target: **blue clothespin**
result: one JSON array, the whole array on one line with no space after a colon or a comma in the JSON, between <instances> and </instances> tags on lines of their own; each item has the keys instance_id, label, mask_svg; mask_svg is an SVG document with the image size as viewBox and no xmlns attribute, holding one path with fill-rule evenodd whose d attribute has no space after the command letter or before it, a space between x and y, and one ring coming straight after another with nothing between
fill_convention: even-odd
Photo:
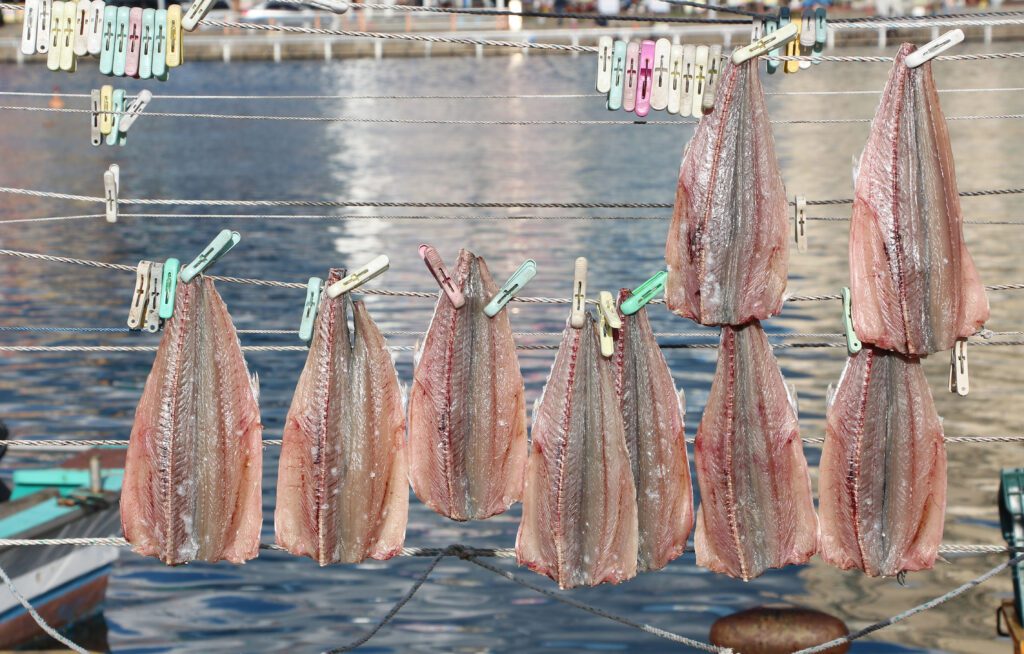
<instances>
[{"instance_id":1,"label":"blue clothespin","mask_svg":"<svg viewBox=\"0 0 1024 654\"><path fill-rule=\"evenodd\" d=\"M181 270L179 276L180 282L187 283L204 272L220 258L234 247L240 240L240 234L224 228L217 236L196 258Z\"/></svg>"},{"instance_id":2,"label":"blue clothespin","mask_svg":"<svg viewBox=\"0 0 1024 654\"><path fill-rule=\"evenodd\" d=\"M537 270L536 262L528 258L507 280L484 308L484 314L491 318L498 314L524 286L535 277Z\"/></svg>"},{"instance_id":3,"label":"blue clothespin","mask_svg":"<svg viewBox=\"0 0 1024 654\"><path fill-rule=\"evenodd\" d=\"M308 282L305 302L299 329L299 338L308 345L311 341L324 281L318 277L311 277Z\"/></svg>"},{"instance_id":4,"label":"blue clothespin","mask_svg":"<svg viewBox=\"0 0 1024 654\"><path fill-rule=\"evenodd\" d=\"M823 7L817 7L814 12L815 36L815 41L812 52L812 57L816 59L820 59L827 41L827 10ZM814 64L819 64L821 61L813 61Z\"/></svg>"},{"instance_id":5,"label":"blue clothespin","mask_svg":"<svg viewBox=\"0 0 1024 654\"><path fill-rule=\"evenodd\" d=\"M117 8L116 19L116 27L114 37L114 48L113 55L112 74L116 76L124 76L127 62L130 15L131 8L126 6L122 6Z\"/></svg>"},{"instance_id":6,"label":"blue clothespin","mask_svg":"<svg viewBox=\"0 0 1024 654\"><path fill-rule=\"evenodd\" d=\"M159 302L159 317L165 320L170 318L173 314L176 296L176 289L180 266L179 260L175 258L169 258L163 263L161 288Z\"/></svg>"},{"instance_id":7,"label":"blue clothespin","mask_svg":"<svg viewBox=\"0 0 1024 654\"><path fill-rule=\"evenodd\" d=\"M611 67L612 69L607 105L607 109L616 111L621 109L622 105L625 80L626 41L616 40L613 46Z\"/></svg>"},{"instance_id":8,"label":"blue clothespin","mask_svg":"<svg viewBox=\"0 0 1024 654\"><path fill-rule=\"evenodd\" d=\"M852 317L852 310L851 291L847 286L842 289L843 313L843 321L848 353L852 355L862 351L862 345L854 329Z\"/></svg>"},{"instance_id":9,"label":"blue clothespin","mask_svg":"<svg viewBox=\"0 0 1024 654\"><path fill-rule=\"evenodd\" d=\"M116 145L123 145L126 141L126 137L122 132L120 128L121 121L125 108L125 91L122 89L115 89L112 95L112 128L106 139L106 144L111 146Z\"/></svg>"},{"instance_id":10,"label":"blue clothespin","mask_svg":"<svg viewBox=\"0 0 1024 654\"><path fill-rule=\"evenodd\" d=\"M763 38L768 38L781 27L779 18L767 18L764 22L763 31L764 33ZM766 69L768 74L774 74L778 69L782 62L768 60L766 63ZM770 56L775 57L781 54L781 48L770 50ZM735 63L735 55L734 60Z\"/></svg>"},{"instance_id":11,"label":"blue clothespin","mask_svg":"<svg viewBox=\"0 0 1024 654\"><path fill-rule=\"evenodd\" d=\"M155 42L155 22L156 10L152 8L147 8L143 10L142 19L142 29L138 75L140 79L149 79L152 75L153 53Z\"/></svg>"},{"instance_id":12,"label":"blue clothespin","mask_svg":"<svg viewBox=\"0 0 1024 654\"><path fill-rule=\"evenodd\" d=\"M118 8L112 5L107 5L103 11L103 24L102 28L99 73L106 75L113 75L113 68L114 52L116 48L116 44L117 14Z\"/></svg>"},{"instance_id":13,"label":"blue clothespin","mask_svg":"<svg viewBox=\"0 0 1024 654\"><path fill-rule=\"evenodd\" d=\"M657 296L663 294L668 275L667 271L660 271L654 275L632 291L630 297L626 298L621 304L620 309L623 315L632 315L636 313Z\"/></svg>"},{"instance_id":14,"label":"blue clothespin","mask_svg":"<svg viewBox=\"0 0 1024 654\"><path fill-rule=\"evenodd\" d=\"M166 9L160 9L155 11L154 22L154 31L152 60L151 71L152 77L165 82L167 78L167 23L168 21Z\"/></svg>"},{"instance_id":15,"label":"blue clothespin","mask_svg":"<svg viewBox=\"0 0 1024 654\"><path fill-rule=\"evenodd\" d=\"M364 266L349 274L345 277L329 286L326 291L328 296L333 299L356 289L385 272L389 269L389 258L385 255L379 255Z\"/></svg>"}]
</instances>

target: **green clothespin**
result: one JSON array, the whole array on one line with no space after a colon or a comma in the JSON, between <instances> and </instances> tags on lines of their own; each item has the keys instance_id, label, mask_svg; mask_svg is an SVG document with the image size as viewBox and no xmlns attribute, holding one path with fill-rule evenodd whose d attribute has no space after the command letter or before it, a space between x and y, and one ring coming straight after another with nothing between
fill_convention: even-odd
<instances>
[{"instance_id":1,"label":"green clothespin","mask_svg":"<svg viewBox=\"0 0 1024 654\"><path fill-rule=\"evenodd\" d=\"M847 286L842 289L843 313L843 321L848 352L851 356L861 351L862 347L862 343L858 338L853 325L852 312L851 291Z\"/></svg>"},{"instance_id":2,"label":"green clothespin","mask_svg":"<svg viewBox=\"0 0 1024 654\"><path fill-rule=\"evenodd\" d=\"M159 318L165 320L170 318L173 314L175 304L177 280L179 275L180 263L178 259L174 258L170 258L165 261L163 265L160 296L159 299Z\"/></svg>"},{"instance_id":3,"label":"green clothespin","mask_svg":"<svg viewBox=\"0 0 1024 654\"><path fill-rule=\"evenodd\" d=\"M311 341L321 295L323 288L323 279L316 277L312 277L308 280L306 297L299 329L299 338L308 345Z\"/></svg>"},{"instance_id":4,"label":"green clothespin","mask_svg":"<svg viewBox=\"0 0 1024 654\"><path fill-rule=\"evenodd\" d=\"M999 491L999 508L1001 528L1007 544L1011 549L1009 555L1011 559L1024 552L1024 501L1024 468L1004 468L1001 472L1001 481ZM1024 563L1018 563L1011 567L1014 591L1014 604L1018 621L1023 620L1020 616L1024 615Z\"/></svg>"},{"instance_id":5,"label":"green clothespin","mask_svg":"<svg viewBox=\"0 0 1024 654\"><path fill-rule=\"evenodd\" d=\"M220 258L234 247L240 240L240 234L224 228L218 235L196 258L181 270L179 277L181 282L188 283L197 276L204 272Z\"/></svg>"},{"instance_id":6,"label":"green clothespin","mask_svg":"<svg viewBox=\"0 0 1024 654\"><path fill-rule=\"evenodd\" d=\"M131 8L127 6L121 6L117 8L116 17L116 24L114 38L114 45L112 65L112 74L115 76L124 76L127 60L130 14Z\"/></svg>"},{"instance_id":7,"label":"green clothespin","mask_svg":"<svg viewBox=\"0 0 1024 654\"><path fill-rule=\"evenodd\" d=\"M125 108L125 91L122 89L115 89L112 95L112 104L111 108L112 114L112 128L106 139L106 144L110 146L119 145L124 145L124 141L125 137L120 130L120 124Z\"/></svg>"},{"instance_id":8,"label":"green clothespin","mask_svg":"<svg viewBox=\"0 0 1024 654\"><path fill-rule=\"evenodd\" d=\"M630 296L621 303L620 310L623 315L632 315L636 313L657 296L663 293L668 275L667 271L660 271L654 275L632 291Z\"/></svg>"},{"instance_id":9,"label":"green clothespin","mask_svg":"<svg viewBox=\"0 0 1024 654\"><path fill-rule=\"evenodd\" d=\"M503 285L496 295L491 299L484 309L484 314L493 319L524 286L535 277L537 270L536 261L527 258Z\"/></svg>"}]
</instances>

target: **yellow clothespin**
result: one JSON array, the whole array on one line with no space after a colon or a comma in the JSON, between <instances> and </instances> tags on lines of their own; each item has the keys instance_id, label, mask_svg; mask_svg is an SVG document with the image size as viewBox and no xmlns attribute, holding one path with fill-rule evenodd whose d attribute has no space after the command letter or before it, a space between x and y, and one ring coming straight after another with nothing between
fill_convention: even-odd
<instances>
[{"instance_id":1,"label":"yellow clothespin","mask_svg":"<svg viewBox=\"0 0 1024 654\"><path fill-rule=\"evenodd\" d=\"M379 255L364 266L331 285L325 290L329 298L334 299L345 293L351 292L369 281L382 274L389 269L389 258L385 255Z\"/></svg>"},{"instance_id":2,"label":"yellow clothespin","mask_svg":"<svg viewBox=\"0 0 1024 654\"><path fill-rule=\"evenodd\" d=\"M949 391L962 396L967 396L970 389L967 350L967 338L957 339L951 352L951 360L949 380Z\"/></svg>"},{"instance_id":3,"label":"yellow clothespin","mask_svg":"<svg viewBox=\"0 0 1024 654\"><path fill-rule=\"evenodd\" d=\"M621 329L622 323L612 294L606 291L600 291L598 302L600 347L602 356L609 358L614 354L614 346L613 329Z\"/></svg>"},{"instance_id":4,"label":"yellow clothespin","mask_svg":"<svg viewBox=\"0 0 1024 654\"><path fill-rule=\"evenodd\" d=\"M588 265L586 257L578 257L575 262L574 269L573 292L571 303L570 326L576 329L582 328L586 323L586 286Z\"/></svg>"},{"instance_id":5,"label":"yellow clothespin","mask_svg":"<svg viewBox=\"0 0 1024 654\"><path fill-rule=\"evenodd\" d=\"M794 226L794 231L795 241L799 252L806 252L808 248L807 242L806 225L807 220L806 211L806 198L798 195L795 199Z\"/></svg>"},{"instance_id":6,"label":"yellow clothespin","mask_svg":"<svg viewBox=\"0 0 1024 654\"><path fill-rule=\"evenodd\" d=\"M787 44L786 53L787 56L800 56L800 44L799 39L801 23L800 21L795 21L789 24L795 25L797 29L797 38L791 41ZM784 71L786 74L790 74L798 72L800 68L800 61L786 61L784 67Z\"/></svg>"},{"instance_id":7,"label":"yellow clothespin","mask_svg":"<svg viewBox=\"0 0 1024 654\"><path fill-rule=\"evenodd\" d=\"M100 89L100 112L99 122L100 132L102 136L110 135L113 125L113 90L112 85L103 85Z\"/></svg>"}]
</instances>

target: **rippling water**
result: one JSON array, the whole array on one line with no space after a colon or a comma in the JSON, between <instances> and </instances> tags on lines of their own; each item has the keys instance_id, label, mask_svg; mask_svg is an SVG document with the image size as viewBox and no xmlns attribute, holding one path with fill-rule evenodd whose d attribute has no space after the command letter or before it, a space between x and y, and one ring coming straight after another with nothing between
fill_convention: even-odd
<instances>
[{"instance_id":1,"label":"rippling water","mask_svg":"<svg viewBox=\"0 0 1024 654\"><path fill-rule=\"evenodd\" d=\"M691 126L552 127L378 126L354 123L253 122L141 118L124 149L89 147L86 116L10 113L0 122L1 184L100 196L102 171L115 160L121 165L123 196L160 198L490 201L672 201L681 151L692 132ZM461 246L487 257L494 277L503 279L527 256L537 260L540 272L529 294L567 296L574 257L589 257L591 289L633 287L662 266L666 221L492 221L169 219L126 218L114 226L94 220L0 225L2 247L132 264L141 258L192 257L224 226L241 230L244 241L216 267L220 274L297 281L386 252L393 268L376 286L414 291L433 288L414 246L429 240L452 262ZM351 641L382 616L428 562L417 558L320 569L309 560L269 552L242 567L197 564L173 569L125 552L114 573L105 614L114 652L311 652ZM583 601L702 640L714 619L760 603L786 600L833 612L856 628L943 592L994 565L1000 557L962 559L910 577L906 586L830 569L817 560L743 583L700 570L689 553L666 569L619 586L573 591ZM365 647L365 651L659 651L669 644L556 603L464 562L447 560L396 620ZM188 94L478 94L577 93L592 88L590 58L516 56L503 58L233 64L190 63L153 91ZM0 412L17 437L126 438L151 354L5 354L0 372ZM123 326L133 281L131 274L1 258L0 263L0 325ZM446 101L153 101L152 111L447 118L624 118L604 111L598 99ZM948 359L938 354L925 364L948 434L1007 434L1022 430L1020 348L971 348L972 394L964 399L945 392ZM1005 577L962 599L882 632L856 652L989 652L1010 646L993 644L993 609L1011 587ZM868 134L866 124L775 126L775 137L788 194L817 198L851 197L851 162ZM996 496L999 467L1021 462L1019 444L950 446L947 542L999 542ZM1021 186L1020 121L950 122L961 190ZM845 222L812 222L808 253L791 252L790 291L831 294L847 282ZM786 350L777 353L784 373L799 391L803 435L822 435L826 386L837 379L844 361L842 349ZM407 541L410 546L469 545L511 547L520 510L469 526L448 522L413 501ZM302 306L303 290L219 285L238 328L295 329ZM986 283L1024 282L1020 226L967 226L967 238ZM278 438L304 356L290 352L249 354L249 364L260 376L265 437ZM882 89L888 66L824 64L794 76L764 78L768 90ZM714 350L666 350L677 384L687 392L687 435L694 434L714 370ZM770 96L772 117L870 117L878 96ZM941 64L935 71L940 88L1024 85L1022 67L1013 61ZM0 69L4 89L85 91L102 83L91 66L67 78L36 66ZM841 325L836 303L792 303L766 326L774 332L836 332ZM373 297L367 302L383 330L424 330L432 312L432 301ZM946 115L1023 112L1024 95L943 94ZM156 344L154 336L103 334L34 336L3 332L4 344ZM95 207L2 195L2 219L86 213ZM530 305L513 308L516 331L560 331L566 308ZM992 293L993 330L1021 330L1024 293ZM1019 195L965 200L965 215L976 218L1019 218ZM529 403L539 394L554 352L521 353ZM271 540L277 456L271 448L266 455L264 540ZM657 307L651 313L656 331L694 331L693 325ZM295 344L288 336L247 336L245 344ZM412 355L403 351L396 360L404 384L411 380ZM849 205L814 208L813 216L848 216ZM506 216L510 211L452 210L449 215ZM599 211L557 210L546 215L600 215ZM379 211L405 215L437 210L400 209ZM617 210L602 215L644 215L641 211ZM413 344L415 337L395 338L393 344ZM813 467L819 450L807 449Z\"/></svg>"}]
</instances>

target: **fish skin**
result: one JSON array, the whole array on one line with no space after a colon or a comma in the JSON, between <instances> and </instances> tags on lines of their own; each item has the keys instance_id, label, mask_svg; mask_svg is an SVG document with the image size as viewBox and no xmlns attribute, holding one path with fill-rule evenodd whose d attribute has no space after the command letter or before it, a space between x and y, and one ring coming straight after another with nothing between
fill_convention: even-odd
<instances>
[{"instance_id":1,"label":"fish skin","mask_svg":"<svg viewBox=\"0 0 1024 654\"><path fill-rule=\"evenodd\" d=\"M452 278L465 297L465 305L456 310L444 294L440 295L416 365L409 403L409 477L415 493L423 503L441 515L457 521L483 519L499 514L521 499L527 458L527 436L524 385L507 310L489 319L482 310L498 290L483 258L461 249Z\"/></svg>"},{"instance_id":2,"label":"fish skin","mask_svg":"<svg viewBox=\"0 0 1024 654\"><path fill-rule=\"evenodd\" d=\"M562 589L626 581L637 573L638 533L636 494L625 438L625 432L615 386L614 362L601 356L596 324L588 312L585 326L577 330L567 325L545 389L534 410L533 432L521 521L516 541L517 562L556 581Z\"/></svg>"},{"instance_id":3,"label":"fish skin","mask_svg":"<svg viewBox=\"0 0 1024 654\"><path fill-rule=\"evenodd\" d=\"M684 407L680 396L676 391L671 372L651 329L646 308L622 318L622 328L615 331L615 347L614 361L617 373L616 386L624 421L625 435L636 492L639 535L638 546L638 571L658 570L683 553L694 522L694 507L691 478L684 433ZM628 289L622 289L618 300L620 304L632 294Z\"/></svg>"},{"instance_id":4,"label":"fish skin","mask_svg":"<svg viewBox=\"0 0 1024 654\"><path fill-rule=\"evenodd\" d=\"M257 556L262 518L262 427L259 416L257 379L250 377L231 318L211 279L203 277L178 285L174 315L168 320L138 407L126 456L121 508L122 529L135 552L175 565L195 560L242 563Z\"/></svg>"},{"instance_id":5,"label":"fish skin","mask_svg":"<svg viewBox=\"0 0 1024 654\"><path fill-rule=\"evenodd\" d=\"M946 457L942 426L919 360L867 346L849 358L827 412L826 435L820 466L821 557L827 562L842 569L858 568L871 576L894 576L902 572L932 568L942 539L946 492Z\"/></svg>"},{"instance_id":6,"label":"fish skin","mask_svg":"<svg viewBox=\"0 0 1024 654\"><path fill-rule=\"evenodd\" d=\"M405 418L397 373L383 337L362 302L352 302L348 293L333 300L323 293L310 350L286 419L278 475L275 527L277 543L293 554L311 557L321 565L360 562L367 558L388 559L399 553L404 545L409 499L405 442ZM344 270L331 270L327 286L344 277ZM353 331L348 326L349 307L352 311Z\"/></svg>"},{"instance_id":7,"label":"fish skin","mask_svg":"<svg viewBox=\"0 0 1024 654\"><path fill-rule=\"evenodd\" d=\"M666 258L669 274L666 287L666 300L670 311L704 325L744 324L754 320L763 320L781 311L788 270L788 203L777 161L763 90L758 77L757 60L738 65L727 62L721 74L715 111L703 117L684 153L679 176L672 221L666 245Z\"/></svg>"},{"instance_id":8,"label":"fish skin","mask_svg":"<svg viewBox=\"0 0 1024 654\"><path fill-rule=\"evenodd\" d=\"M764 332L757 321L741 327L723 327L716 373L695 442L695 460L701 496L695 539L697 564L745 581L757 577L767 569L805 563L816 552L818 544L818 522L814 511L809 473L800 438L796 412Z\"/></svg>"},{"instance_id":9,"label":"fish skin","mask_svg":"<svg viewBox=\"0 0 1024 654\"><path fill-rule=\"evenodd\" d=\"M963 220L950 141L929 63L909 70L903 60L916 47L904 43L896 57L859 164L849 239L853 322L860 341L905 354L922 355L950 349L958 337L966 337L978 331L990 315L988 300L963 236Z\"/></svg>"}]
</instances>

